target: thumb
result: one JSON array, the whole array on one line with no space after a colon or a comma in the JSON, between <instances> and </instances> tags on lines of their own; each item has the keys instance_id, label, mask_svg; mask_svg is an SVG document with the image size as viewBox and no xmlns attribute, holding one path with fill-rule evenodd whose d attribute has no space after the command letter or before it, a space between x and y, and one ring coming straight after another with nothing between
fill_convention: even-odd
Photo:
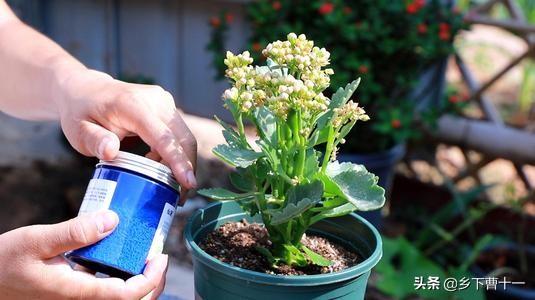
<instances>
[{"instance_id":1,"label":"thumb","mask_svg":"<svg viewBox=\"0 0 535 300\"><path fill-rule=\"evenodd\" d=\"M43 258L49 258L54 257L68 251L73 250L96 243L111 233L118 223L119 219L116 213L110 210L104 210L96 212L82 215L67 221L61 223L50 225L38 225L29 227L29 237L32 241L32 244L38 246L37 253Z\"/></svg>"},{"instance_id":2,"label":"thumb","mask_svg":"<svg viewBox=\"0 0 535 300\"><path fill-rule=\"evenodd\" d=\"M78 151L85 155L96 157L103 160L111 160L117 156L120 146L120 141L118 136L114 133L97 124L87 121L82 121L79 128L80 132L75 135L79 138L73 145Z\"/></svg>"}]
</instances>

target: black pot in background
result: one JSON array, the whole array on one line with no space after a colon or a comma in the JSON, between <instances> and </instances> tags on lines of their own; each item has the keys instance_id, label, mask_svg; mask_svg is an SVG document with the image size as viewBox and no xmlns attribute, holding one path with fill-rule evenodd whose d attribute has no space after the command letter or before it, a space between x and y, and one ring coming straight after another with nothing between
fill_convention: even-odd
<instances>
[{"instance_id":1,"label":"black pot in background","mask_svg":"<svg viewBox=\"0 0 535 300\"><path fill-rule=\"evenodd\" d=\"M517 285L507 284L504 290L503 283L497 285L497 290L486 290L486 292L488 299L497 300L535 300L535 288L527 288L522 285ZM484 250L483 253L487 253L494 250L502 249L507 251L516 252L520 251L517 244L511 244L494 245ZM474 276L474 278L483 278L490 277L476 262L470 269ZM535 257L535 246L527 245L526 250L528 256ZM500 276L498 280L503 280L503 276ZM529 265L532 269L535 266Z\"/></svg>"},{"instance_id":2,"label":"black pot in background","mask_svg":"<svg viewBox=\"0 0 535 300\"><path fill-rule=\"evenodd\" d=\"M388 150L383 152L367 154L359 154L341 153L338 157L339 162L350 162L364 165L367 170L379 177L379 185L386 190L387 198L391 188L395 165L402 159L405 154L406 150L405 144L399 144ZM380 230L382 226L382 220L381 209L373 211L365 212L358 212L358 214L362 216Z\"/></svg>"}]
</instances>

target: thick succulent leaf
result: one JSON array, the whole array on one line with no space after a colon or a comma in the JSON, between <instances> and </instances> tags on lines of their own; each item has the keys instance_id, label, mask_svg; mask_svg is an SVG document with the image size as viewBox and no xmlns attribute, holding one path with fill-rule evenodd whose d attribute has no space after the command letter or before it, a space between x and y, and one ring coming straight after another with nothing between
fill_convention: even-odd
<instances>
[{"instance_id":1,"label":"thick succulent leaf","mask_svg":"<svg viewBox=\"0 0 535 300\"><path fill-rule=\"evenodd\" d=\"M304 199L308 199L312 201L312 204L315 204L321 201L321 198L323 194L323 184L320 180L316 180L312 182L307 184L302 184L295 186L291 187L288 191L286 195L287 203L297 204Z\"/></svg>"},{"instance_id":2,"label":"thick succulent leaf","mask_svg":"<svg viewBox=\"0 0 535 300\"><path fill-rule=\"evenodd\" d=\"M257 73L263 75L269 72L270 70L268 66L256 66L255 69Z\"/></svg>"},{"instance_id":3,"label":"thick succulent leaf","mask_svg":"<svg viewBox=\"0 0 535 300\"><path fill-rule=\"evenodd\" d=\"M356 206L351 203L345 203L345 204L327 209L322 211L310 219L310 223L312 224L322 219L327 218L337 217L346 215L356 210L357 208Z\"/></svg>"},{"instance_id":4,"label":"thick succulent leaf","mask_svg":"<svg viewBox=\"0 0 535 300\"><path fill-rule=\"evenodd\" d=\"M312 262L313 263L319 266L329 266L333 263L331 261L325 258L319 254L313 251L305 246L302 246L303 251L304 251L307 256Z\"/></svg>"},{"instance_id":5,"label":"thick succulent leaf","mask_svg":"<svg viewBox=\"0 0 535 300\"><path fill-rule=\"evenodd\" d=\"M378 177L367 171L364 166L350 163L339 163L336 161L328 164L325 175L321 177L325 186L325 191L329 193L343 197L355 206L357 210L364 211L379 209L384 205L385 199L385 190L378 185Z\"/></svg>"},{"instance_id":6,"label":"thick succulent leaf","mask_svg":"<svg viewBox=\"0 0 535 300\"><path fill-rule=\"evenodd\" d=\"M321 154L320 152L316 151L313 148L309 148L307 151L305 160L304 175L305 178L311 178L318 172L319 168L319 157Z\"/></svg>"},{"instance_id":7,"label":"thick succulent leaf","mask_svg":"<svg viewBox=\"0 0 535 300\"><path fill-rule=\"evenodd\" d=\"M286 245L283 245L282 257L283 257L286 264L291 265L304 266L308 265L307 259L306 258L302 252L296 247L292 245L284 244Z\"/></svg>"},{"instance_id":8,"label":"thick succulent leaf","mask_svg":"<svg viewBox=\"0 0 535 300\"><path fill-rule=\"evenodd\" d=\"M228 124L220 119L216 116L215 118L218 123L224 128L222 132L225 139L229 145L235 147L239 145L243 145L243 141L239 138L239 134Z\"/></svg>"},{"instance_id":9,"label":"thick succulent leaf","mask_svg":"<svg viewBox=\"0 0 535 300\"><path fill-rule=\"evenodd\" d=\"M351 97L358 87L360 82L360 78L359 78L348 84L347 84L345 88L340 87L332 97L331 102L330 100L329 108L328 112L323 115L318 119L317 128L322 129L325 125L329 123L334 113L334 109L340 107L346 103Z\"/></svg>"},{"instance_id":10,"label":"thick succulent leaf","mask_svg":"<svg viewBox=\"0 0 535 300\"><path fill-rule=\"evenodd\" d=\"M268 249L264 247L258 246L256 246L255 249L261 254L273 265L278 261Z\"/></svg>"},{"instance_id":11,"label":"thick succulent leaf","mask_svg":"<svg viewBox=\"0 0 535 300\"><path fill-rule=\"evenodd\" d=\"M266 138L274 147L277 145L276 122L276 119L270 110L263 106L254 111L254 116L260 131L261 136Z\"/></svg>"},{"instance_id":12,"label":"thick succulent leaf","mask_svg":"<svg viewBox=\"0 0 535 300\"><path fill-rule=\"evenodd\" d=\"M308 145L309 147L313 147L315 146L326 142L328 138L329 132L331 125L326 124L325 126L320 128L318 125L318 129L313 132L308 141Z\"/></svg>"},{"instance_id":13,"label":"thick succulent leaf","mask_svg":"<svg viewBox=\"0 0 535 300\"><path fill-rule=\"evenodd\" d=\"M268 212L272 217L271 224L276 225L284 223L290 220L304 212L320 202L323 194L323 184L320 180L316 180L310 183L294 186L289 189L286 194L286 205L281 209L277 209L269 210Z\"/></svg>"},{"instance_id":14,"label":"thick succulent leaf","mask_svg":"<svg viewBox=\"0 0 535 300\"><path fill-rule=\"evenodd\" d=\"M213 149L213 153L221 159L232 166L245 168L251 165L259 158L263 156L262 153L246 149L229 146L229 145L222 144L217 146Z\"/></svg>"},{"instance_id":15,"label":"thick succulent leaf","mask_svg":"<svg viewBox=\"0 0 535 300\"><path fill-rule=\"evenodd\" d=\"M290 220L304 212L314 205L315 203L314 201L308 198L302 198L299 202L295 203L288 203L284 208L280 209L273 209L266 211L272 216L271 221L271 225L278 225L286 222Z\"/></svg>"},{"instance_id":16,"label":"thick succulent leaf","mask_svg":"<svg viewBox=\"0 0 535 300\"><path fill-rule=\"evenodd\" d=\"M210 188L206 189L201 189L197 191L197 193L204 196L212 199L221 201L228 200L236 200L248 198L252 197L252 194L250 193L241 194L237 193L221 188Z\"/></svg>"},{"instance_id":17,"label":"thick succulent leaf","mask_svg":"<svg viewBox=\"0 0 535 300\"><path fill-rule=\"evenodd\" d=\"M239 168L238 168L237 172L234 172L230 173L229 177L230 181L235 188L241 191L245 192L249 192L253 190L255 186L254 183L254 179L249 176L247 176L245 169Z\"/></svg>"}]
</instances>

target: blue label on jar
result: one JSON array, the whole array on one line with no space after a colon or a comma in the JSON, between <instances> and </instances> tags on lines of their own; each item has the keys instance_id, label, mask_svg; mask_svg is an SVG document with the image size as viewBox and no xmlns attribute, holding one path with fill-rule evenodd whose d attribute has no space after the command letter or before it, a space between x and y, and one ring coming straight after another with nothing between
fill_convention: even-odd
<instances>
[{"instance_id":1,"label":"blue label on jar","mask_svg":"<svg viewBox=\"0 0 535 300\"><path fill-rule=\"evenodd\" d=\"M155 255L161 252L172 221L179 196L176 190L160 182L138 173L118 167L103 165L97 167L89 184L79 213L81 214L103 209L113 210L119 217L119 222L115 230L107 237L93 245L79 249L67 254L68 258L95 271L102 272L113 276L126 277L143 273L146 262Z\"/></svg>"}]
</instances>

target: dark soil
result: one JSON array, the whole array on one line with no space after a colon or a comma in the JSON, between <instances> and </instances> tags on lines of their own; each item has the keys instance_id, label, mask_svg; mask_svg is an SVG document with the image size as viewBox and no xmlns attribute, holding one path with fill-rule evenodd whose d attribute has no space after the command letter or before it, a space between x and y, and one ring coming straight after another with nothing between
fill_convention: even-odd
<instances>
[{"instance_id":1,"label":"dark soil","mask_svg":"<svg viewBox=\"0 0 535 300\"><path fill-rule=\"evenodd\" d=\"M492 250L481 253L476 262L477 265L486 273L493 271L500 268L509 268L516 271L512 272L508 272L504 274L500 274L496 277L503 279L504 275L509 281L525 282L525 285L517 285L517 287L535 289L535 255L527 253L527 274L522 274L520 266L519 251L505 248L497 248Z\"/></svg>"},{"instance_id":2,"label":"dark soil","mask_svg":"<svg viewBox=\"0 0 535 300\"><path fill-rule=\"evenodd\" d=\"M307 235L303 237L302 242L307 247L326 258L332 261L331 266L323 267L312 265L305 267L293 267L286 265L279 266L274 269L265 257L256 250L258 246L270 249L271 245L266 228L262 225L257 223L249 223L245 220L238 222L229 222L207 235L206 239L200 243L200 247L209 254L223 262L246 269L269 274L292 275L309 275L330 273L340 271L353 266L360 262L358 255L350 251L339 245L319 236Z\"/></svg>"}]
</instances>

